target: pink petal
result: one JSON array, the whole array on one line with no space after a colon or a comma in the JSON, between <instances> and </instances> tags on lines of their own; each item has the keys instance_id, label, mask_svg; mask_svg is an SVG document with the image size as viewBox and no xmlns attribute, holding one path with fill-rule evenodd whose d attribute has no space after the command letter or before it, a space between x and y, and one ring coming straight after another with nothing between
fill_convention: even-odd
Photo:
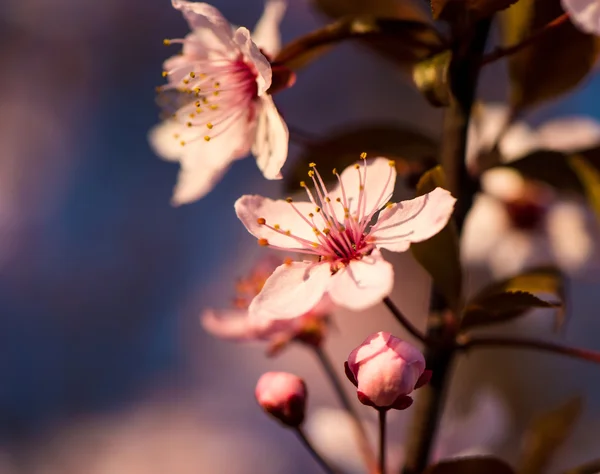
<instances>
[{"instance_id":1,"label":"pink petal","mask_svg":"<svg viewBox=\"0 0 600 474\"><path fill-rule=\"evenodd\" d=\"M367 173L363 199L366 199L366 213L368 214L376 208L380 208L387 204L393 193L397 175L395 167L390 164L390 160L383 158L377 158L367 161L366 169ZM356 170L354 165L348 167L342 172L340 176L351 214L355 212L361 190L359 175L364 175L364 168L361 163L360 169ZM343 199L341 187L337 184L329 194L333 202L338 198ZM339 221L344 222L344 211L342 206L334 206Z\"/></svg>"},{"instance_id":2,"label":"pink petal","mask_svg":"<svg viewBox=\"0 0 600 474\"><path fill-rule=\"evenodd\" d=\"M148 138L151 146L156 154L167 161L179 161L184 152L184 147L181 146L180 140L175 139L175 135L181 135L181 133L185 132L185 127L180 123L173 120L167 120L157 125L150 130Z\"/></svg>"},{"instance_id":3,"label":"pink petal","mask_svg":"<svg viewBox=\"0 0 600 474\"><path fill-rule=\"evenodd\" d=\"M399 252L406 251L411 243L426 240L441 231L450 219L456 200L448 191L437 187L434 191L409 201L403 201L383 210L380 215L377 223L369 236L369 240L374 241L377 247Z\"/></svg>"},{"instance_id":4,"label":"pink petal","mask_svg":"<svg viewBox=\"0 0 600 474\"><path fill-rule=\"evenodd\" d=\"M269 89L272 79L272 73L271 66L268 60L260 51L256 44L252 41L250 33L246 27L240 27L235 32L233 38L234 42L242 53L246 61L254 66L257 72L257 76L256 80L258 88L258 95L261 96Z\"/></svg>"},{"instance_id":5,"label":"pink petal","mask_svg":"<svg viewBox=\"0 0 600 474\"><path fill-rule=\"evenodd\" d=\"M331 279L331 272L328 264L322 264L306 262L293 262L289 264L285 264L278 267L265 284L262 290L252 302L249 308L250 317L261 319L288 319L300 316L312 310L320 301L324 294Z\"/></svg>"},{"instance_id":6,"label":"pink petal","mask_svg":"<svg viewBox=\"0 0 600 474\"><path fill-rule=\"evenodd\" d=\"M545 123L537 129L541 149L542 148L570 153L595 147L600 143L600 124L591 118L585 117L564 117L564 118L552 120Z\"/></svg>"},{"instance_id":7,"label":"pink petal","mask_svg":"<svg viewBox=\"0 0 600 474\"><path fill-rule=\"evenodd\" d=\"M563 8L571 15L571 19L579 28L588 33L596 34L600 34L600 3L596 0L562 0Z\"/></svg>"},{"instance_id":8,"label":"pink petal","mask_svg":"<svg viewBox=\"0 0 600 474\"><path fill-rule=\"evenodd\" d=\"M278 232L258 223L259 218L265 219L267 225L274 227L279 224L281 231L290 231L292 235L314 242L316 237L311 226L295 211L291 204L283 200L274 200L256 195L245 195L238 199L235 204L236 214L251 234L260 239L267 239L270 245L283 248L296 249L303 248L302 244L292 237ZM316 211L314 206L307 202L294 202L293 205L305 216Z\"/></svg>"},{"instance_id":9,"label":"pink petal","mask_svg":"<svg viewBox=\"0 0 600 474\"><path fill-rule=\"evenodd\" d=\"M378 250L374 250L371 255L365 257L361 260L354 260L346 267L338 271L333 277L328 294L336 305L358 311L366 309L378 303L392 291L394 275L392 264L385 261Z\"/></svg>"},{"instance_id":10,"label":"pink petal","mask_svg":"<svg viewBox=\"0 0 600 474\"><path fill-rule=\"evenodd\" d=\"M255 332L250 322L247 311L243 310L234 310L222 312L216 312L212 310L207 310L201 317L201 322L203 327L206 331L219 338L235 340L245 340L255 338Z\"/></svg>"},{"instance_id":11,"label":"pink petal","mask_svg":"<svg viewBox=\"0 0 600 474\"><path fill-rule=\"evenodd\" d=\"M267 0L262 17L260 18L252 34L252 38L255 44L270 56L275 56L279 51L281 47L281 42L279 26L287 6L285 0Z\"/></svg>"},{"instance_id":12,"label":"pink petal","mask_svg":"<svg viewBox=\"0 0 600 474\"><path fill-rule=\"evenodd\" d=\"M222 15L218 9L206 3L190 2L183 0L172 0L173 7L181 11L190 28L204 46L224 52L226 51L233 52L235 48L232 41L233 35L233 31L231 25Z\"/></svg>"},{"instance_id":13,"label":"pink petal","mask_svg":"<svg viewBox=\"0 0 600 474\"><path fill-rule=\"evenodd\" d=\"M286 160L288 152L288 144L289 136L288 129L283 119L280 115L270 95L263 95L261 98L261 103L256 132L256 138L251 152L256 156L257 162L259 168L267 179L280 179L281 175L280 171Z\"/></svg>"}]
</instances>

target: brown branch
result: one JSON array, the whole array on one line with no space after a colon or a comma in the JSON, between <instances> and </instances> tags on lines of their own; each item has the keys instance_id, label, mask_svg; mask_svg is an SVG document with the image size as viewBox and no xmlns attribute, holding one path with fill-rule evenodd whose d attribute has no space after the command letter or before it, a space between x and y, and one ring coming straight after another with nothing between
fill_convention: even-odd
<instances>
[{"instance_id":1,"label":"brown branch","mask_svg":"<svg viewBox=\"0 0 600 474\"><path fill-rule=\"evenodd\" d=\"M492 52L486 55L482 58L481 65L482 66L489 64L519 51L538 40L538 39L546 34L546 33L563 24L569 20L569 13L565 13L545 25L520 42L511 46L495 48Z\"/></svg>"},{"instance_id":2,"label":"brown branch","mask_svg":"<svg viewBox=\"0 0 600 474\"><path fill-rule=\"evenodd\" d=\"M478 347L490 347L497 346L501 347L518 348L548 352L588 361L600 364L600 352L577 348L547 341L525 338L495 337L471 337L467 335L463 335L458 337L457 350L466 351Z\"/></svg>"},{"instance_id":3,"label":"brown branch","mask_svg":"<svg viewBox=\"0 0 600 474\"><path fill-rule=\"evenodd\" d=\"M419 330L416 326L411 323L408 319L392 301L389 297L384 297L383 303L387 306L390 311L405 329L412 335L417 339L426 345L428 344L428 340L425 334Z\"/></svg>"}]
</instances>

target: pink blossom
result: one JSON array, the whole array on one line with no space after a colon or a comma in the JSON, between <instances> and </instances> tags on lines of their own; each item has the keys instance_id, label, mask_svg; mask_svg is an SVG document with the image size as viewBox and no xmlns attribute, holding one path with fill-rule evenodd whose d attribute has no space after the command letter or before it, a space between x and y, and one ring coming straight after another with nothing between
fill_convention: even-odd
<instances>
[{"instance_id":1,"label":"pink blossom","mask_svg":"<svg viewBox=\"0 0 600 474\"><path fill-rule=\"evenodd\" d=\"M160 88L161 98L173 102L171 116L151 131L150 141L157 154L168 160L180 162L181 169L173 198L173 204L183 204L199 199L211 190L233 161L244 157L251 151L266 179L280 179L280 170L287 158L288 130L268 92L272 79L272 68L265 54L275 54L280 46L278 27L286 5L282 0L269 0L252 38L247 28L241 27L234 30L217 9L207 4L172 0L173 7L181 11L192 30L184 39L166 40L167 44L182 43L182 53L165 61L163 74L169 82Z\"/></svg>"},{"instance_id":2,"label":"pink blossom","mask_svg":"<svg viewBox=\"0 0 600 474\"><path fill-rule=\"evenodd\" d=\"M268 372L261 376L256 386L255 395L259 404L263 409L286 425L295 427L300 425L304 419L307 394L305 382L295 375L284 372Z\"/></svg>"},{"instance_id":3,"label":"pink blossom","mask_svg":"<svg viewBox=\"0 0 600 474\"><path fill-rule=\"evenodd\" d=\"M307 312L295 318L287 319L275 319L250 316L247 309L251 301L261 290L266 280L277 266L283 262L278 258L266 258L258 263L246 278L240 279L236 284L237 294L234 300L234 309L217 311L209 309L204 312L200 320L205 330L217 337L235 341L265 341L269 342L268 355L275 355L292 341L296 341L316 347L320 346L326 334L329 315L333 308L333 304L326 296Z\"/></svg>"},{"instance_id":4,"label":"pink blossom","mask_svg":"<svg viewBox=\"0 0 600 474\"><path fill-rule=\"evenodd\" d=\"M380 408L406 409L412 404L412 398L408 396L413 390L425 384L429 379L431 372L425 370L425 360L423 354L416 348L410 344L397 338L386 332L379 332L370 336L358 347L352 351L346 364L347 377L357 386L358 399L364 404Z\"/></svg>"},{"instance_id":5,"label":"pink blossom","mask_svg":"<svg viewBox=\"0 0 600 474\"><path fill-rule=\"evenodd\" d=\"M587 33L596 34L600 34L600 0L562 0L562 5L566 12L570 13L570 18L577 27Z\"/></svg>"},{"instance_id":6,"label":"pink blossom","mask_svg":"<svg viewBox=\"0 0 600 474\"><path fill-rule=\"evenodd\" d=\"M303 183L310 201L294 203L290 198L283 200L273 200L257 195L244 195L235 204L236 213L251 234L257 237L260 245L297 252L313 258L309 261L288 262L275 270L249 308L251 314L278 319L295 317L307 312L327 293L335 305L355 310L365 309L377 303L391 292L394 277L392 265L383 258L380 249L401 252L408 250L411 243L425 240L442 230L450 218L455 201L448 191L439 188L415 199L394 204L388 202L392 195L396 178L394 162L379 157L367 163L350 166L340 175L333 170L340 183L329 192L313 163L309 172L315 187L313 192Z\"/></svg>"}]
</instances>

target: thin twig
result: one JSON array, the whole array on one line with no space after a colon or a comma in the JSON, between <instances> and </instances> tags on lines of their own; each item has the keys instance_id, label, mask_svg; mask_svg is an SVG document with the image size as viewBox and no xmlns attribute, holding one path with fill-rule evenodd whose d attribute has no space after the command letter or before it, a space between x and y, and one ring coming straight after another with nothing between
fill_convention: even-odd
<instances>
[{"instance_id":1,"label":"thin twig","mask_svg":"<svg viewBox=\"0 0 600 474\"><path fill-rule=\"evenodd\" d=\"M323 368L332 384L340 403L345 410L351 417L354 423L357 438L363 459L369 471L373 471L376 465L375 455L368 439L367 433L356 409L349 398L337 373L331 361L322 348L315 348L316 354Z\"/></svg>"},{"instance_id":2,"label":"thin twig","mask_svg":"<svg viewBox=\"0 0 600 474\"><path fill-rule=\"evenodd\" d=\"M599 352L567 346L552 342L525 338L495 337L471 337L464 335L458 338L458 344L457 348L462 351L467 351L476 347L489 347L494 346L518 348L548 352L567 356L600 364L600 354Z\"/></svg>"},{"instance_id":3,"label":"thin twig","mask_svg":"<svg viewBox=\"0 0 600 474\"><path fill-rule=\"evenodd\" d=\"M380 474L386 474L386 419L387 409L380 409L379 412L379 470Z\"/></svg>"},{"instance_id":4,"label":"thin twig","mask_svg":"<svg viewBox=\"0 0 600 474\"><path fill-rule=\"evenodd\" d=\"M295 431L298 437L304 446L309 452L312 456L327 474L338 474L324 459L315 449L310 442L301 428L297 427Z\"/></svg>"},{"instance_id":5,"label":"thin twig","mask_svg":"<svg viewBox=\"0 0 600 474\"><path fill-rule=\"evenodd\" d=\"M427 344L428 340L424 333L419 330L416 326L411 323L408 319L401 311L391 300L389 297L384 297L383 302L394 316L407 331L416 338L425 344Z\"/></svg>"},{"instance_id":6,"label":"thin twig","mask_svg":"<svg viewBox=\"0 0 600 474\"><path fill-rule=\"evenodd\" d=\"M483 57L480 65L483 66L513 54L521 50L527 46L533 43L550 31L569 20L569 13L565 13L545 25L520 42L508 47L498 47L488 54Z\"/></svg>"}]
</instances>

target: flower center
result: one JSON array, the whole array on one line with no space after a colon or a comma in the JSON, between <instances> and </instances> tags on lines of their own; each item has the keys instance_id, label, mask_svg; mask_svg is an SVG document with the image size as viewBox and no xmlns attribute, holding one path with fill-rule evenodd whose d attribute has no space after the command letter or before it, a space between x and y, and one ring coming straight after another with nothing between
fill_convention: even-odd
<instances>
[{"instance_id":1,"label":"flower center","mask_svg":"<svg viewBox=\"0 0 600 474\"><path fill-rule=\"evenodd\" d=\"M169 70L163 72L163 76L169 78L169 83L158 89L165 103L161 104L171 117L189 129L189 133L181 132L173 136L182 146L199 139L209 141L220 136L232 123L246 115L247 120L252 120L254 111L252 104L258 95L257 73L253 67L244 61L241 55L234 59L221 56L198 59L194 57L187 60L184 54L179 61L174 61L174 66ZM181 42L185 40L169 40L169 44L175 42Z\"/></svg>"},{"instance_id":2,"label":"flower center","mask_svg":"<svg viewBox=\"0 0 600 474\"><path fill-rule=\"evenodd\" d=\"M525 198L520 198L505 203L505 207L511 223L513 227L522 230L530 231L536 229L542 222L546 214L546 206L534 200Z\"/></svg>"},{"instance_id":3,"label":"flower center","mask_svg":"<svg viewBox=\"0 0 600 474\"><path fill-rule=\"evenodd\" d=\"M394 162L390 160L390 171L386 183L377 199L368 206L366 190L367 173L366 154L361 155L363 165L355 164L358 190L346 189L343 181L336 169L332 170L339 183L339 187L330 194L314 163L309 164L308 176L313 180L314 190L313 192L304 181L299 185L306 190L309 200L314 206L314 212L303 214L298 206L296 206L291 198L286 199L291 208L314 233L314 241L294 235L291 230L284 230L277 224L272 225L263 218L258 219L259 224L295 240L300 245L295 251L318 256L319 261L330 261L333 273L354 260L358 260L371 253L374 248L373 243L369 241L369 233L374 216L387 202L390 196L384 195L392 175ZM265 239L260 239L258 244L274 247Z\"/></svg>"}]
</instances>

